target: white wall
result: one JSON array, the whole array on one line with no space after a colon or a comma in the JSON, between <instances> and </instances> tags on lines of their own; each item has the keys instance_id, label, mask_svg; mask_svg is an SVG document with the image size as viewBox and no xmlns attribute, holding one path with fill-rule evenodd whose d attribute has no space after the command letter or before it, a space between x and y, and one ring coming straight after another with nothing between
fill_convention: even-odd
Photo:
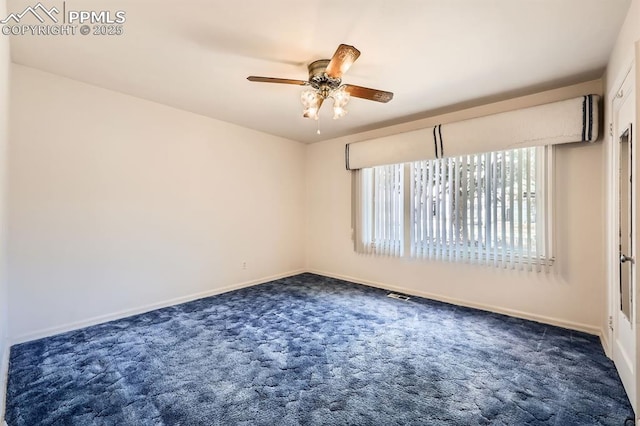
<instances>
[{"instance_id":1,"label":"white wall","mask_svg":"<svg viewBox=\"0 0 640 426\"><path fill-rule=\"evenodd\" d=\"M0 37L0 421L2 421L4 410L6 369L8 365L8 299L6 273L6 194L7 162L6 156L8 143L9 105L9 76L10 66L9 43L8 37ZM6 0L0 0L0 16L6 16Z\"/></svg>"},{"instance_id":2,"label":"white wall","mask_svg":"<svg viewBox=\"0 0 640 426\"><path fill-rule=\"evenodd\" d=\"M304 267L303 221L305 145L17 65L12 65L12 107L9 195L9 252L10 336L19 341L94 322L149 306L290 273Z\"/></svg>"},{"instance_id":3,"label":"white wall","mask_svg":"<svg viewBox=\"0 0 640 426\"><path fill-rule=\"evenodd\" d=\"M372 138L477 116L569 98L589 93L602 93L602 82L597 80L583 84L414 122L403 125L311 145L307 152L307 267L314 271L407 292L508 313L596 333L600 332L605 292L603 172L602 167L603 143L557 146L556 157L557 172L555 205L556 209L556 262L549 274L523 272L463 264L358 255L354 253L350 232L350 176L344 165L344 143Z\"/></svg>"},{"instance_id":4,"label":"white wall","mask_svg":"<svg viewBox=\"0 0 640 426\"><path fill-rule=\"evenodd\" d=\"M633 60L634 56L634 43L640 39L640 0L632 0L632 1L623 25L619 33L608 63L606 73L606 93L608 94L615 89L616 80L622 71L626 71Z\"/></svg>"}]
</instances>

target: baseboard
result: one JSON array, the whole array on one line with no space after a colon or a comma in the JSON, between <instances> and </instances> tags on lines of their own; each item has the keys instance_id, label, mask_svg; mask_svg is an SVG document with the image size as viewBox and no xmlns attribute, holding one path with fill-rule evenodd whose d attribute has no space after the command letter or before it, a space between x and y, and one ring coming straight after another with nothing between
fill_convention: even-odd
<instances>
[{"instance_id":1,"label":"baseboard","mask_svg":"<svg viewBox=\"0 0 640 426\"><path fill-rule=\"evenodd\" d=\"M600 341L606 356L611 359L612 357L611 348L609 340L609 334L606 329L601 329L599 333Z\"/></svg>"},{"instance_id":2,"label":"baseboard","mask_svg":"<svg viewBox=\"0 0 640 426\"><path fill-rule=\"evenodd\" d=\"M568 329L579 331L594 335L601 335L601 329L588 325L540 315L533 314L521 311L509 309L491 305L477 303L455 298L448 297L436 294L409 289L380 282L364 279L312 269L308 269L307 272L352 282L381 289L397 291L403 293L452 304L491 312L533 321L556 326Z\"/></svg>"},{"instance_id":3,"label":"baseboard","mask_svg":"<svg viewBox=\"0 0 640 426\"><path fill-rule=\"evenodd\" d=\"M279 274L248 281L185 296L128 310L121 311L84 320L42 330L14 337L10 343L18 344L74 330L147 312L154 310L187 302L255 285L307 272L361 284L372 287L395 291L444 302L525 319L600 336L605 353L609 354L609 343L605 334L601 329L588 325L540 315L485 304L481 304L431 293L413 290L385 283L313 269L299 269Z\"/></svg>"},{"instance_id":4,"label":"baseboard","mask_svg":"<svg viewBox=\"0 0 640 426\"><path fill-rule=\"evenodd\" d=\"M5 343L3 352L0 356L1 356L0 363L0 422L6 426L6 422L4 420L6 404L6 394L8 382L9 358L10 350L10 346L8 341Z\"/></svg>"},{"instance_id":5,"label":"baseboard","mask_svg":"<svg viewBox=\"0 0 640 426\"><path fill-rule=\"evenodd\" d=\"M33 332L14 337L11 341L11 344L16 344L23 343L58 334L128 317L163 308L227 292L264 283L271 281L296 275L307 271L303 269L299 269L271 276L234 284L227 286L193 294L172 299L136 308L90 318L86 320L70 323Z\"/></svg>"}]
</instances>

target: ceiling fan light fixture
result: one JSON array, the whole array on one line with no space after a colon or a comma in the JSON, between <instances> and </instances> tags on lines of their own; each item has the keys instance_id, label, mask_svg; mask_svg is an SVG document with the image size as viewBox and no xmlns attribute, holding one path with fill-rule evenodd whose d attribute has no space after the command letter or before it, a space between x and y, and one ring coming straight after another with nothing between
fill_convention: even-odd
<instances>
[{"instance_id":1,"label":"ceiling fan light fixture","mask_svg":"<svg viewBox=\"0 0 640 426\"><path fill-rule=\"evenodd\" d=\"M350 94L346 91L346 87L343 85L337 89L332 92L331 96L334 100L334 104L333 108L334 114L333 119L339 119L343 117L347 114L347 110L345 108L350 99Z\"/></svg>"},{"instance_id":2,"label":"ceiling fan light fixture","mask_svg":"<svg viewBox=\"0 0 640 426\"><path fill-rule=\"evenodd\" d=\"M332 92L330 96L334 99L334 106L344 107L348 103L350 99L350 95L346 90L346 86L342 85L337 89Z\"/></svg>"},{"instance_id":3,"label":"ceiling fan light fixture","mask_svg":"<svg viewBox=\"0 0 640 426\"><path fill-rule=\"evenodd\" d=\"M334 114L333 118L334 120L339 119L343 117L347 114L347 110L342 107L336 106L334 104L333 112L334 110Z\"/></svg>"},{"instance_id":4,"label":"ceiling fan light fixture","mask_svg":"<svg viewBox=\"0 0 640 426\"><path fill-rule=\"evenodd\" d=\"M301 101L304 107L307 108L318 107L320 103L320 96L316 90L306 90L301 93Z\"/></svg>"},{"instance_id":5,"label":"ceiling fan light fixture","mask_svg":"<svg viewBox=\"0 0 640 426\"><path fill-rule=\"evenodd\" d=\"M318 108L312 107L308 108L303 109L303 117L306 118L311 118L318 121L319 117L318 112Z\"/></svg>"},{"instance_id":6,"label":"ceiling fan light fixture","mask_svg":"<svg viewBox=\"0 0 640 426\"><path fill-rule=\"evenodd\" d=\"M317 120L319 117L319 109L325 99L332 98L334 102L333 108L334 114L333 118L338 119L344 117L347 113L346 106L350 99L350 95L346 90L346 86L341 86L336 89L332 90L325 85L318 88L304 90L301 94L301 101L304 107L303 113L303 117Z\"/></svg>"},{"instance_id":7,"label":"ceiling fan light fixture","mask_svg":"<svg viewBox=\"0 0 640 426\"><path fill-rule=\"evenodd\" d=\"M306 90L301 93L301 101L304 107L303 113L303 117L307 118L318 119L318 113L322 98L319 93L315 90Z\"/></svg>"}]
</instances>

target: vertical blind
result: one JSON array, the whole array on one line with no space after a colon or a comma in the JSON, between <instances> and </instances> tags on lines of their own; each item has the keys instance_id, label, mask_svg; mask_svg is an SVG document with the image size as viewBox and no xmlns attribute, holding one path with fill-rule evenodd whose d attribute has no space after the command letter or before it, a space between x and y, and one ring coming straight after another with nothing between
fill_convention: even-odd
<instances>
[{"instance_id":1,"label":"vertical blind","mask_svg":"<svg viewBox=\"0 0 640 426\"><path fill-rule=\"evenodd\" d=\"M549 249L547 243L545 210L546 162L545 147L510 150L411 163L410 252L412 257L490 264L494 266L540 268L545 265Z\"/></svg>"},{"instance_id":2,"label":"vertical blind","mask_svg":"<svg viewBox=\"0 0 640 426\"><path fill-rule=\"evenodd\" d=\"M358 217L354 219L356 224L353 228L355 233L354 237L356 252L394 256L402 256L404 252L404 205L405 201L403 196L404 180L403 165L397 164L357 170L354 176L354 191L358 193L361 203L355 210Z\"/></svg>"},{"instance_id":3,"label":"vertical blind","mask_svg":"<svg viewBox=\"0 0 640 426\"><path fill-rule=\"evenodd\" d=\"M549 245L550 237L547 225L547 180L548 158L546 147L535 147L400 164L361 169L353 172L354 198L361 201L354 204L354 239L356 252L401 257L406 250L411 257L461 262L480 263L503 267L517 267L540 270L548 265L551 253Z\"/></svg>"}]
</instances>

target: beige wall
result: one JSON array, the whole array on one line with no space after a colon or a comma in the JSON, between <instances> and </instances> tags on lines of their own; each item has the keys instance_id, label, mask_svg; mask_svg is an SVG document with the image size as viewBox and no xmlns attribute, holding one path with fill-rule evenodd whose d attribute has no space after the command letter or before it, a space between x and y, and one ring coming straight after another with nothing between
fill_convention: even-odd
<instances>
[{"instance_id":1,"label":"beige wall","mask_svg":"<svg viewBox=\"0 0 640 426\"><path fill-rule=\"evenodd\" d=\"M0 421L2 420L4 409L6 363L8 359L8 299L6 275L6 194L7 162L6 156L8 143L9 103L9 72L10 68L9 41L8 37L0 37ZM0 16L6 16L6 0L0 0Z\"/></svg>"},{"instance_id":2,"label":"beige wall","mask_svg":"<svg viewBox=\"0 0 640 426\"><path fill-rule=\"evenodd\" d=\"M304 267L303 237L304 145L17 65L12 65L12 112L9 201L10 333L13 340L19 341L138 311L145 308L297 271Z\"/></svg>"},{"instance_id":3,"label":"beige wall","mask_svg":"<svg viewBox=\"0 0 640 426\"><path fill-rule=\"evenodd\" d=\"M599 334L604 305L602 296L605 282L603 173L602 166L603 145L600 141L589 145L570 144L556 147L556 262L549 274L514 271L474 265L357 255L353 251L350 233L350 177L344 166L344 145L348 142L367 139L487 114L549 102L602 91L602 81L593 82L414 122L381 130L311 145L307 151L307 266L310 270L416 294L540 320Z\"/></svg>"}]
</instances>

